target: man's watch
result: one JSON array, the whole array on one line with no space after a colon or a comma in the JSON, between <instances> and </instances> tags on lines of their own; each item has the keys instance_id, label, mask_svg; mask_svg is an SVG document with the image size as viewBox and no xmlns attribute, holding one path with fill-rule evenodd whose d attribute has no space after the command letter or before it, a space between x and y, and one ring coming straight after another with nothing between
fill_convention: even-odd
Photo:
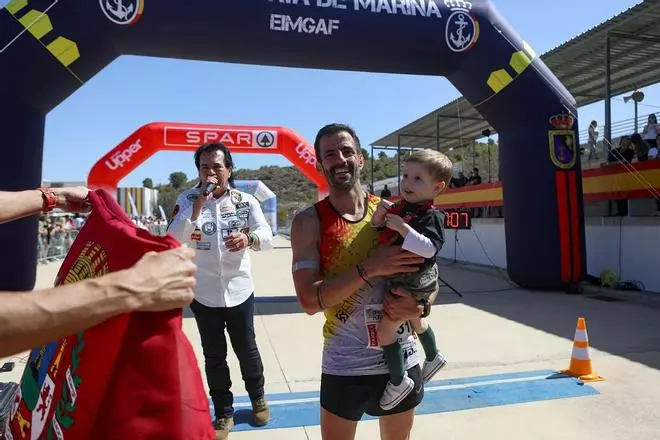
<instances>
[{"instance_id":1,"label":"man's watch","mask_svg":"<svg viewBox=\"0 0 660 440\"><path fill-rule=\"evenodd\" d=\"M44 200L44 204L41 212L49 212L53 210L57 205L57 197L54 191L50 188L45 188L41 187L37 189L42 193L42 196Z\"/></svg>"},{"instance_id":2,"label":"man's watch","mask_svg":"<svg viewBox=\"0 0 660 440\"><path fill-rule=\"evenodd\" d=\"M429 316L431 311L431 304L429 300L425 299L422 300L418 302L423 306L423 311L421 315L420 314L420 318L425 318Z\"/></svg>"},{"instance_id":3,"label":"man's watch","mask_svg":"<svg viewBox=\"0 0 660 440\"><path fill-rule=\"evenodd\" d=\"M258 238L255 233L251 232L247 234L248 240L248 247L253 247L258 240Z\"/></svg>"}]
</instances>

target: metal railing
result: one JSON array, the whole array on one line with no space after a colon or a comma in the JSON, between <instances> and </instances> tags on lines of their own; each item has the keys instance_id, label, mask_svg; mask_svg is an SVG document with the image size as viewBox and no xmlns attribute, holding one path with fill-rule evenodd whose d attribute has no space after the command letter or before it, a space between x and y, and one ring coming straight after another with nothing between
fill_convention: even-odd
<instances>
[{"instance_id":1,"label":"metal railing","mask_svg":"<svg viewBox=\"0 0 660 440\"><path fill-rule=\"evenodd\" d=\"M78 234L79 230L69 230L67 231L60 231L51 233L50 236L46 235L39 235L37 244L38 252L38 264L46 264L52 262L63 260L67 255ZM166 225L150 225L145 228L155 235L165 235L167 227Z\"/></svg>"},{"instance_id":2,"label":"metal railing","mask_svg":"<svg viewBox=\"0 0 660 440\"><path fill-rule=\"evenodd\" d=\"M60 231L51 233L50 236L41 233L38 237L38 264L44 264L60 260L65 258L78 233L78 230L71 230L67 231Z\"/></svg>"}]
</instances>

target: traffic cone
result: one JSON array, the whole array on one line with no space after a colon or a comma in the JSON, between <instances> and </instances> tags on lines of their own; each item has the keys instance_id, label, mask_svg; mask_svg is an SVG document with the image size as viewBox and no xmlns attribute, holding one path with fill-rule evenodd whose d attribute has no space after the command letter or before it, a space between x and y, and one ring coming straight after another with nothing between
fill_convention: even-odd
<instances>
[{"instance_id":1,"label":"traffic cone","mask_svg":"<svg viewBox=\"0 0 660 440\"><path fill-rule=\"evenodd\" d=\"M589 345L585 319L579 316L577 323L576 329L574 337L574 341L570 363L568 370L561 371L571 376L576 377L585 382L601 381L606 379L593 372L589 349Z\"/></svg>"}]
</instances>

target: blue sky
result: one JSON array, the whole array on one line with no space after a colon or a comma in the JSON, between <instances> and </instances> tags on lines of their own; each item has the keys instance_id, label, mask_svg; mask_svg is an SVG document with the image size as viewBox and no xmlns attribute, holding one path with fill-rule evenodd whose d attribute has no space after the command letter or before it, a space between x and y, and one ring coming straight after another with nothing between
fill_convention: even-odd
<instances>
[{"instance_id":1,"label":"blue sky","mask_svg":"<svg viewBox=\"0 0 660 440\"><path fill-rule=\"evenodd\" d=\"M103 155L143 124L156 121L168 121L192 123L289 126L311 142L319 126L339 120L354 126L365 145L458 97L457 91L445 78L404 75L360 73L283 68L136 57L120 57L47 115L43 176L47 180L84 180L93 164ZM512 25L540 55L639 2L635 0L581 0L563 3L515 0L493 0ZM165 182L171 172L182 171L193 177L196 173L190 153L160 152L123 179L120 186L140 186L143 179L148 176L158 183ZM235 160L239 168L257 168L263 165L291 165L279 155L236 155ZM660 110L660 86L645 88L646 99L640 109L642 114ZM601 102L580 109L581 128L586 128L586 120L604 121L604 110ZM632 118L633 104L625 104L620 98L613 101L613 121ZM8 0L0 0L0 6L4 6Z\"/></svg>"}]
</instances>

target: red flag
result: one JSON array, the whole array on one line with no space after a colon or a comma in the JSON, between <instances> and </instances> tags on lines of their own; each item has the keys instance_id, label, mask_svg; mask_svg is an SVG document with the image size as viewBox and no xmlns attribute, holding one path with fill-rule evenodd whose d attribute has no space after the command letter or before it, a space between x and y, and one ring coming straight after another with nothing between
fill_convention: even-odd
<instances>
[{"instance_id":1,"label":"red flag","mask_svg":"<svg viewBox=\"0 0 660 440\"><path fill-rule=\"evenodd\" d=\"M115 317L85 331L31 351L8 422L0 438L9 439L123 439L196 440L215 439L208 402L196 358L191 345L182 330L182 310L160 313L138 312ZM135 226L119 206L106 192L100 190L89 194L93 209L71 248L57 276L56 285L70 283L130 267L149 251L164 251L181 245L171 236L159 237Z\"/></svg>"}]
</instances>

